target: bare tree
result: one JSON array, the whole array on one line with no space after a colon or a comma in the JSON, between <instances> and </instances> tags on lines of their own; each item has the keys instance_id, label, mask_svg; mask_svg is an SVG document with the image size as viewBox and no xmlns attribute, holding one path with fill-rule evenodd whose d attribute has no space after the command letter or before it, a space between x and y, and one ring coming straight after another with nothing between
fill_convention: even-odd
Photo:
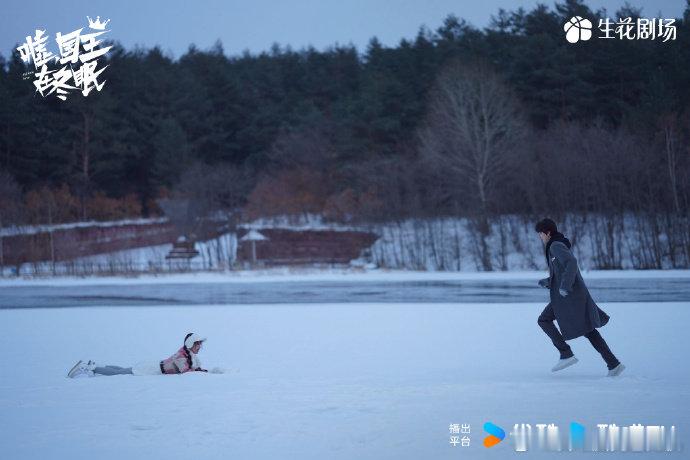
<instances>
[{"instance_id":1,"label":"bare tree","mask_svg":"<svg viewBox=\"0 0 690 460\"><path fill-rule=\"evenodd\" d=\"M22 195L19 186L11 175L4 171L0 171L0 276L2 273L2 268L4 265L3 237L2 228L12 225L16 225L20 222L23 211Z\"/></svg>"},{"instance_id":2,"label":"bare tree","mask_svg":"<svg viewBox=\"0 0 690 460\"><path fill-rule=\"evenodd\" d=\"M294 169L302 167L319 168L329 168L337 158L337 151L330 139L327 127L322 124L308 128L294 129L283 128L271 146L265 154L272 169L276 170Z\"/></svg>"},{"instance_id":3,"label":"bare tree","mask_svg":"<svg viewBox=\"0 0 690 460\"><path fill-rule=\"evenodd\" d=\"M502 182L509 173L512 159L520 148L526 129L517 101L504 81L485 63L466 63L455 60L441 73L431 94L426 120L419 133L420 154L444 172L445 179L455 184L460 195L457 199L462 202L466 210L472 211L475 217L474 226L478 234L477 248L480 252L481 265L484 270L492 270L491 258L486 239L490 233L489 218L493 202L498 196Z\"/></svg>"},{"instance_id":4,"label":"bare tree","mask_svg":"<svg viewBox=\"0 0 690 460\"><path fill-rule=\"evenodd\" d=\"M677 137L676 118L672 114L661 118L661 128L663 132L664 146L669 179L675 212L680 213L681 208L678 193L678 170Z\"/></svg>"},{"instance_id":5,"label":"bare tree","mask_svg":"<svg viewBox=\"0 0 690 460\"><path fill-rule=\"evenodd\" d=\"M183 172L178 183L173 190L171 197L158 200L159 205L169 219L183 236L193 239L195 234L200 228L206 218L218 221L224 221L230 231L236 225L240 207L243 203L251 184L248 171L229 164L219 164L212 166L198 163L193 165Z\"/></svg>"}]
</instances>

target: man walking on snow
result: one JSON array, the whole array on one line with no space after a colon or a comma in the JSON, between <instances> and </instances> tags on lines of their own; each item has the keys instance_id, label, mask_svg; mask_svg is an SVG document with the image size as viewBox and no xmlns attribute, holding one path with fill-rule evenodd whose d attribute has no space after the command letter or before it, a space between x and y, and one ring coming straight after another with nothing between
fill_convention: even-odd
<instances>
[{"instance_id":1,"label":"man walking on snow","mask_svg":"<svg viewBox=\"0 0 690 460\"><path fill-rule=\"evenodd\" d=\"M550 273L549 278L540 280L538 285L550 289L550 301L538 318L538 324L549 337L560 353L560 359L551 370L555 372L566 368L578 362L566 340L570 340L584 335L606 362L610 377L618 376L626 368L611 351L607 344L596 328L606 325L610 319L608 315L596 305L590 295L578 268L576 259L570 250L572 243L559 232L553 220L546 218L538 222L535 228L545 246L545 253ZM559 331L554 324L554 320L558 321Z\"/></svg>"}]
</instances>

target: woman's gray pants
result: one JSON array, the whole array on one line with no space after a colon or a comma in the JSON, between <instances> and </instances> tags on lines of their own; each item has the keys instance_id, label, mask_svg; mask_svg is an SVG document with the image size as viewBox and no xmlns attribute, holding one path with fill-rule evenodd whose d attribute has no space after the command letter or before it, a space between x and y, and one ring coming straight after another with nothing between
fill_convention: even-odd
<instances>
[{"instance_id":1,"label":"woman's gray pants","mask_svg":"<svg viewBox=\"0 0 690 460\"><path fill-rule=\"evenodd\" d=\"M97 374L109 376L114 375L133 374L131 367L125 368L117 366L108 365L104 367L96 367L93 372Z\"/></svg>"}]
</instances>

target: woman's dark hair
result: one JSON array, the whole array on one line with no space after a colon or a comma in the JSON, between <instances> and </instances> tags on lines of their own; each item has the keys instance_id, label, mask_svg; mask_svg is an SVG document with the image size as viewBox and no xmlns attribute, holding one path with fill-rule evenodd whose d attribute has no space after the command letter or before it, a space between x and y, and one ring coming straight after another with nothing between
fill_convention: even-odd
<instances>
[{"instance_id":1,"label":"woman's dark hair","mask_svg":"<svg viewBox=\"0 0 690 460\"><path fill-rule=\"evenodd\" d=\"M556 224L551 218L545 218L536 223L535 228L536 232L541 233L552 234L552 235L558 231Z\"/></svg>"},{"instance_id":2,"label":"woman's dark hair","mask_svg":"<svg viewBox=\"0 0 690 460\"><path fill-rule=\"evenodd\" d=\"M185 337L183 343L183 347L186 352L187 356L187 361L190 369L191 367L192 369L193 364L190 352L186 345L186 340L194 333L187 333Z\"/></svg>"}]
</instances>

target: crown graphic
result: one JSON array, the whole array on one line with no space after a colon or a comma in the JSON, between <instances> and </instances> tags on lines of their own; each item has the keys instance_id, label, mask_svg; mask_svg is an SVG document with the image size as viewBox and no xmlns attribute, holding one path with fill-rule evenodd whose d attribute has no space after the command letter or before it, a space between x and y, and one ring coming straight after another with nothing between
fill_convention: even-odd
<instances>
[{"instance_id":1,"label":"crown graphic","mask_svg":"<svg viewBox=\"0 0 690 460\"><path fill-rule=\"evenodd\" d=\"M97 30L104 30L107 24L110 20L111 19L109 19L104 22L100 22L100 16L97 16L96 20L94 21L88 16L87 15L87 19L89 23L89 28Z\"/></svg>"}]
</instances>

